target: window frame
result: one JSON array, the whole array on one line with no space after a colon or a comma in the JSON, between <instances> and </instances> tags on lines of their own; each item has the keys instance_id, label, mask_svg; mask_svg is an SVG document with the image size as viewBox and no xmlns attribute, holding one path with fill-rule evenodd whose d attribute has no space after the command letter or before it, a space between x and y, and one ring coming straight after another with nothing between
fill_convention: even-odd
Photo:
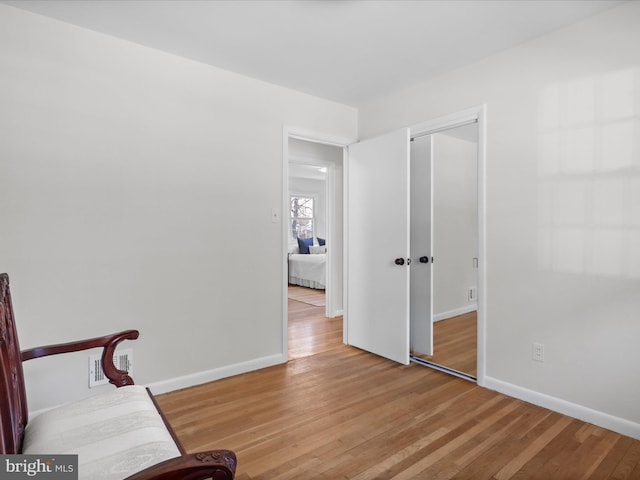
<instances>
[{"instance_id":1,"label":"window frame","mask_svg":"<svg viewBox=\"0 0 640 480\"><path fill-rule=\"evenodd\" d=\"M314 238L315 234L316 214L316 208L317 200L316 195L313 195L301 193L290 193L289 196L288 209L289 213L288 217L289 225L288 232L289 230L289 241L293 243L297 242L298 236L294 236L293 229L293 222L296 220L311 220L311 236L302 238ZM292 204L293 198L311 199L312 203L312 217L293 217L292 213Z\"/></svg>"}]
</instances>

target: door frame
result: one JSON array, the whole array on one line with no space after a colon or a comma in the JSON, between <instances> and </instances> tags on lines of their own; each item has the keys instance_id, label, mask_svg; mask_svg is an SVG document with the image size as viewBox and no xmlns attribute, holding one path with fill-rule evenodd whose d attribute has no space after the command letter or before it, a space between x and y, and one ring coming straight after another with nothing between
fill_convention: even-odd
<instances>
[{"instance_id":1,"label":"door frame","mask_svg":"<svg viewBox=\"0 0 640 480\"><path fill-rule=\"evenodd\" d=\"M410 127L411 137L431 134L457 127L472 122L477 122L478 128L478 160L477 189L478 201L478 299L477 322L477 366L476 383L480 386L485 386L486 368L486 335L487 313L487 255L486 232L486 131L486 105L482 104L474 107L417 124Z\"/></svg>"},{"instance_id":2,"label":"door frame","mask_svg":"<svg viewBox=\"0 0 640 480\"><path fill-rule=\"evenodd\" d=\"M347 155L347 146L358 141L353 138L347 138L291 126L284 125L283 129L282 146L282 191L280 219L281 223L281 279L282 293L281 297L283 314L282 321L282 356L288 360L288 247L288 237L289 193L288 189L289 175L289 153L288 142L290 138L316 143L338 147L343 149L343 169ZM330 246L335 235L334 216L329 211L334 209L335 185L335 168L331 165L327 172L327 214L329 220L327 226L327 242ZM326 312L335 315L340 314L335 307L335 287L330 279L327 284L326 297ZM335 269L334 258L329 247L327 254L327 270L326 274L329 279ZM346 300L346 270L343 266L343 310ZM343 230L343 265L346 265L346 239ZM343 342L346 334L346 317L343 317Z\"/></svg>"}]
</instances>

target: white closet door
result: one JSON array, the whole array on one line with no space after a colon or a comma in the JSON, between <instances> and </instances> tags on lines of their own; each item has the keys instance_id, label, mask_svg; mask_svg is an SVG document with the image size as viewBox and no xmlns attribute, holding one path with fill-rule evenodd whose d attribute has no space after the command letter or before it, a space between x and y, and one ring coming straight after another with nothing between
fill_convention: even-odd
<instances>
[{"instance_id":1,"label":"white closet door","mask_svg":"<svg viewBox=\"0 0 640 480\"><path fill-rule=\"evenodd\" d=\"M409 252L409 129L404 129L350 145L347 166L347 239L348 243L347 278L347 343L403 364L409 364L409 281L410 269L408 264Z\"/></svg>"},{"instance_id":2,"label":"white closet door","mask_svg":"<svg viewBox=\"0 0 640 480\"><path fill-rule=\"evenodd\" d=\"M411 313L411 348L414 354L433 355L433 274L432 261L433 229L432 225L433 213L433 141L431 136L421 136L415 138L411 143L410 155L411 159L411 235L410 239L412 264L411 269L410 309Z\"/></svg>"}]
</instances>

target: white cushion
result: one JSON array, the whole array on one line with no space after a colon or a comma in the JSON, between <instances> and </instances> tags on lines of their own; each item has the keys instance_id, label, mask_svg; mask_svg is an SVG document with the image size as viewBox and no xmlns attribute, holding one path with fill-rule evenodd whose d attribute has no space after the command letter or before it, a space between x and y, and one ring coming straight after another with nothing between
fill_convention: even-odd
<instances>
[{"instance_id":1,"label":"white cushion","mask_svg":"<svg viewBox=\"0 0 640 480\"><path fill-rule=\"evenodd\" d=\"M29 422L26 428L23 449L23 454L78 454L79 479L122 479L167 459L178 457L180 453L145 388L140 386L126 386L44 412Z\"/></svg>"},{"instance_id":2,"label":"white cushion","mask_svg":"<svg viewBox=\"0 0 640 480\"><path fill-rule=\"evenodd\" d=\"M310 254L321 254L326 253L327 249L326 250L326 246L309 246Z\"/></svg>"}]
</instances>

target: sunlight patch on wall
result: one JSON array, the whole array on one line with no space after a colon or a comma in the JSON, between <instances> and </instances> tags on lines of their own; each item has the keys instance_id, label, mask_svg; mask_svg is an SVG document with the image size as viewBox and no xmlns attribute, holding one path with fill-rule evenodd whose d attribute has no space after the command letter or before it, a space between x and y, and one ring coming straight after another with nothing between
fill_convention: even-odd
<instances>
[{"instance_id":1,"label":"sunlight patch on wall","mask_svg":"<svg viewBox=\"0 0 640 480\"><path fill-rule=\"evenodd\" d=\"M538 264L541 270L612 277L640 278L640 130L640 67L545 86L539 95L538 188Z\"/></svg>"}]
</instances>

